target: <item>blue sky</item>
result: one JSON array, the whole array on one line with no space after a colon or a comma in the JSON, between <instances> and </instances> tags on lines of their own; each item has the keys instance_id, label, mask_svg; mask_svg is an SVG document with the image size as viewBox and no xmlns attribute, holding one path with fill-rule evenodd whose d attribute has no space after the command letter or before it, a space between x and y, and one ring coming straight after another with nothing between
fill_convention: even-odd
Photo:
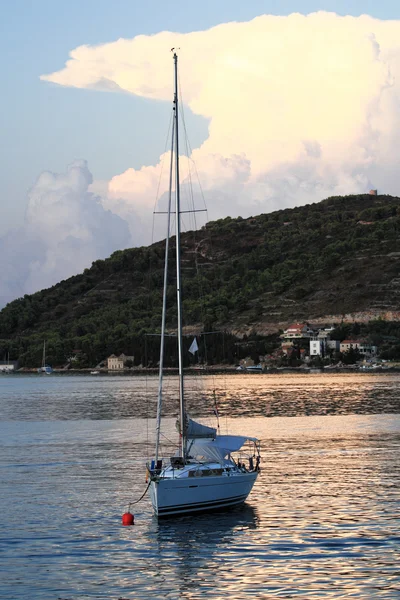
<instances>
[{"instance_id":1,"label":"blue sky","mask_svg":"<svg viewBox=\"0 0 400 600\"><path fill-rule=\"evenodd\" d=\"M205 29L222 22L247 20L264 13L285 15L294 12L308 13L319 9L357 16L364 13L383 19L399 18L400 13L398 1L287 1L237 0L167 1L103 0L2 0L0 10L0 54L2 77L0 124L2 135L0 170L2 185L2 214L0 234L22 222L27 200L26 193L43 170L61 171L76 158L86 158L95 179L107 179L131 166L136 167L154 162L163 150L165 123L169 113L169 106L123 94L101 93L55 86L39 80L39 76L62 68L71 50L82 44L96 44L167 30L187 32ZM207 135L206 123L201 117L191 117L189 125L192 146L196 147ZM146 126L150 119L151 129Z\"/></svg>"}]
</instances>

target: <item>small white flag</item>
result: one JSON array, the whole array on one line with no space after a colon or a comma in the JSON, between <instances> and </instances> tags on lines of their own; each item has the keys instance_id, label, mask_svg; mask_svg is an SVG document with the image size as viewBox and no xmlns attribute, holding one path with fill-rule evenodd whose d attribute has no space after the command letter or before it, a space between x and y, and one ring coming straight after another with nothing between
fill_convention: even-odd
<instances>
[{"instance_id":1,"label":"small white flag","mask_svg":"<svg viewBox=\"0 0 400 600\"><path fill-rule=\"evenodd\" d=\"M189 349L189 352L193 354L193 355L198 351L198 347L197 340L195 337Z\"/></svg>"}]
</instances>

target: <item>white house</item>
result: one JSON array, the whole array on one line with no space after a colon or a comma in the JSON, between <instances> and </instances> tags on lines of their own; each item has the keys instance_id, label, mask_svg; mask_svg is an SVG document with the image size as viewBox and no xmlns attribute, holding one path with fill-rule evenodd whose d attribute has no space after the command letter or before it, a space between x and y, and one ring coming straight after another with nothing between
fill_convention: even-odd
<instances>
[{"instance_id":1,"label":"white house","mask_svg":"<svg viewBox=\"0 0 400 600\"><path fill-rule=\"evenodd\" d=\"M313 339L315 340L310 340L310 356L320 356L325 355L326 345L324 340L319 340Z\"/></svg>"}]
</instances>

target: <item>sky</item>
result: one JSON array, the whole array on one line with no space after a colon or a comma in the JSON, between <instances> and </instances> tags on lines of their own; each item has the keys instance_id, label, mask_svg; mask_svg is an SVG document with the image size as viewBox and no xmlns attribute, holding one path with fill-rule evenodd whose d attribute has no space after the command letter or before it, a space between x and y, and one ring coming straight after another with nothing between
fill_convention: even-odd
<instances>
[{"instance_id":1,"label":"sky","mask_svg":"<svg viewBox=\"0 0 400 600\"><path fill-rule=\"evenodd\" d=\"M198 175L210 219L251 215L322 200L328 196L364 192L372 188L400 196L398 145L400 128L400 9L396 1L270 1L204 0L200 3L183 1L87 0L16 0L12 2L0 1L0 56L3 85L0 100L0 171L1 179L0 260L0 307L10 300L50 286L90 266L93 260L109 256L115 250L152 243L152 213L156 197L165 197L167 186L167 138L171 109L172 71L171 46L179 46L180 79L190 148L180 147L191 159L181 161L184 185L194 173Z\"/></svg>"}]
</instances>

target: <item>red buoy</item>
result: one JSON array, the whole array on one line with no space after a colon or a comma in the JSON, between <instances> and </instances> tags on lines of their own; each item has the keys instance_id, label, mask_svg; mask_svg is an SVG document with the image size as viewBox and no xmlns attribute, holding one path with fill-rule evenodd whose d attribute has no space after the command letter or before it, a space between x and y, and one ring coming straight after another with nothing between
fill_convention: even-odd
<instances>
[{"instance_id":1,"label":"red buoy","mask_svg":"<svg viewBox=\"0 0 400 600\"><path fill-rule=\"evenodd\" d=\"M134 516L132 513L128 512L127 512L122 515L122 525L125 526L130 526L134 525Z\"/></svg>"}]
</instances>

